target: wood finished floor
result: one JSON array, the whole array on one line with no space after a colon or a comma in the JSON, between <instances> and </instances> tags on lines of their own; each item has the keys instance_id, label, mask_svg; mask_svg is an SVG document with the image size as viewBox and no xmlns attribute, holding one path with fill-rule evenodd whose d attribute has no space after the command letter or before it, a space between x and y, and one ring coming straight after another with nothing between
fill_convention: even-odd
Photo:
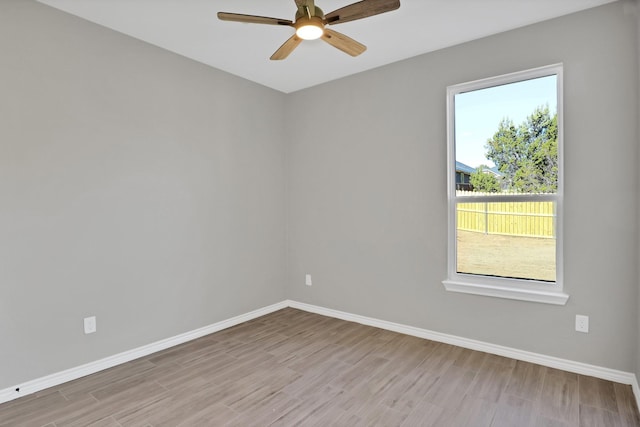
<instances>
[{"instance_id":1,"label":"wood finished floor","mask_svg":"<svg viewBox=\"0 0 640 427\"><path fill-rule=\"evenodd\" d=\"M518 427L557 426L640 426L640 418L630 386L624 385L440 343L287 308L211 335L42 392L0 405L0 426L68 427L169 426L510 426Z\"/></svg>"}]
</instances>

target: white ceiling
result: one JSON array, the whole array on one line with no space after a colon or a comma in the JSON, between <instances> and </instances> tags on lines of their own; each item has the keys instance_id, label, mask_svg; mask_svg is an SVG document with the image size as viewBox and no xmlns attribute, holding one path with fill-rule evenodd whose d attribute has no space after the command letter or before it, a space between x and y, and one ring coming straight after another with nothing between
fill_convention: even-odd
<instances>
[{"instance_id":1,"label":"white ceiling","mask_svg":"<svg viewBox=\"0 0 640 427\"><path fill-rule=\"evenodd\" d=\"M40 2L203 63L286 93L291 92L421 54L504 31L611 2L616 0L401 0L400 10L330 27L367 45L368 51L354 59L320 40L303 42L285 61L270 61L269 57L294 32L291 27L240 23L219 21L215 14L219 11L259 15L293 20L296 9L294 0L39 0ZM327 13L354 2L354 0L316 0L316 4Z\"/></svg>"}]
</instances>

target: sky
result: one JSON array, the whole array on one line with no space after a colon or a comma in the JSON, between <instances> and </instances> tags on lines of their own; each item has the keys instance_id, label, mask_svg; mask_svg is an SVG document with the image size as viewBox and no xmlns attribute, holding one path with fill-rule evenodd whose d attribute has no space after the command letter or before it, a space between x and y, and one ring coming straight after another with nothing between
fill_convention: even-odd
<instances>
[{"instance_id":1,"label":"sky","mask_svg":"<svg viewBox=\"0 0 640 427\"><path fill-rule=\"evenodd\" d=\"M483 164L492 167L496 165L485 157L485 142L492 137L498 129L500 121L506 117L512 120L517 127L522 122L533 112L536 107L548 105L552 116L557 110L557 88L556 83L557 78L555 75L463 93L455 95L455 106L456 160L474 168Z\"/></svg>"}]
</instances>

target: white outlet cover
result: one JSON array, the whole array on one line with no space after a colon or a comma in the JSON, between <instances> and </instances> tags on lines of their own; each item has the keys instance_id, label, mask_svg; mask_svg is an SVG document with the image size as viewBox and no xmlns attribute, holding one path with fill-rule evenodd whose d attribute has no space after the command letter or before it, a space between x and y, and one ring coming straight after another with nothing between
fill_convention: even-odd
<instances>
[{"instance_id":1,"label":"white outlet cover","mask_svg":"<svg viewBox=\"0 0 640 427\"><path fill-rule=\"evenodd\" d=\"M96 322L96 318L95 316L91 316L91 317L84 318L84 334L88 334L96 332L97 328Z\"/></svg>"},{"instance_id":2,"label":"white outlet cover","mask_svg":"<svg viewBox=\"0 0 640 427\"><path fill-rule=\"evenodd\" d=\"M312 281L311 276L310 274L306 274L305 277L305 284L308 286L312 286Z\"/></svg>"},{"instance_id":3,"label":"white outlet cover","mask_svg":"<svg viewBox=\"0 0 640 427\"><path fill-rule=\"evenodd\" d=\"M584 315L576 315L575 326L576 331L586 333L590 332L589 331L589 317Z\"/></svg>"}]
</instances>

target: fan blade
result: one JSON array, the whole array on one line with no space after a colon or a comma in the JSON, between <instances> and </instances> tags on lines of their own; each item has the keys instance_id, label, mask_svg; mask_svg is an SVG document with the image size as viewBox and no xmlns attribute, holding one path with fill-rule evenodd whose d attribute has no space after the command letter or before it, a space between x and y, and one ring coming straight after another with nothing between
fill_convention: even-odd
<instances>
[{"instance_id":1,"label":"fan blade","mask_svg":"<svg viewBox=\"0 0 640 427\"><path fill-rule=\"evenodd\" d=\"M267 17L223 12L218 12L217 15L220 20L247 23L279 25L292 26L293 22L289 20Z\"/></svg>"},{"instance_id":2,"label":"fan blade","mask_svg":"<svg viewBox=\"0 0 640 427\"><path fill-rule=\"evenodd\" d=\"M302 39L295 34L287 40L270 58L272 60L282 60L288 57L291 52L302 42Z\"/></svg>"},{"instance_id":3,"label":"fan blade","mask_svg":"<svg viewBox=\"0 0 640 427\"><path fill-rule=\"evenodd\" d=\"M333 25L351 21L368 17L398 9L400 6L400 0L362 0L329 13L325 17L326 23Z\"/></svg>"},{"instance_id":4,"label":"fan blade","mask_svg":"<svg viewBox=\"0 0 640 427\"><path fill-rule=\"evenodd\" d=\"M350 38L345 35L335 31L325 28L323 33L322 39L326 42L340 50L352 56L357 56L361 54L366 50L366 46Z\"/></svg>"}]
</instances>

